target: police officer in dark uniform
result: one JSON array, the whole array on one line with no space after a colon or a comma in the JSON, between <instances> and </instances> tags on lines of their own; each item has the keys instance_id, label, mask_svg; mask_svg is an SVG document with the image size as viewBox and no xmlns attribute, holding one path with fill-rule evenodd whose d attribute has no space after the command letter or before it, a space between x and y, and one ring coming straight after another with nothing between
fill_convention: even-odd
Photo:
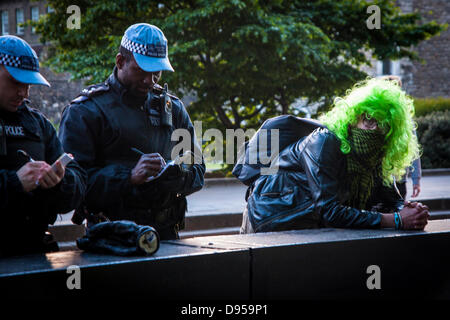
<instances>
[{"instance_id":1,"label":"police officer in dark uniform","mask_svg":"<svg viewBox=\"0 0 450 320\"><path fill-rule=\"evenodd\" d=\"M29 107L27 100L30 84L51 86L39 73L39 64L35 51L23 40L14 36L1 36L0 41L0 211L1 215L0 246L0 256L33 252L43 252L56 251L58 248L48 232L48 224L53 224L58 213L68 212L80 205L85 190L86 174L74 161L65 166L57 159L64 153L53 126L40 112Z\"/></svg>"},{"instance_id":2,"label":"police officer in dark uniform","mask_svg":"<svg viewBox=\"0 0 450 320\"><path fill-rule=\"evenodd\" d=\"M186 196L203 188L205 167L194 133L194 129L188 114L182 102L157 84L163 70L174 71L167 57L167 40L160 29L152 25L141 23L130 26L123 36L113 72L105 82L85 89L63 112L60 128L60 137L65 149L75 156L88 173L88 187L83 208L78 209L72 219L76 223L82 223L86 217L89 224L104 220L130 220L140 224L153 226L159 232L161 239L178 239L178 230L183 228L186 208ZM154 179L169 160L173 160L179 155L176 146L187 141L171 140L176 129L182 129L189 137L188 145L192 156L191 162L172 166L160 177Z\"/></svg>"}]
</instances>

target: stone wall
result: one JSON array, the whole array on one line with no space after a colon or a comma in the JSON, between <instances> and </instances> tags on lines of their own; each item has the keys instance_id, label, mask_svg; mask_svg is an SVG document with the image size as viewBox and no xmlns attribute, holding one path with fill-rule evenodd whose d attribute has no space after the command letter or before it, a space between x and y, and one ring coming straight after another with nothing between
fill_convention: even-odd
<instances>
[{"instance_id":1,"label":"stone wall","mask_svg":"<svg viewBox=\"0 0 450 320\"><path fill-rule=\"evenodd\" d=\"M48 80L51 85L51 89L45 86L31 86L30 91L30 95L31 105L36 108L42 111L55 125L59 125L62 110L66 106L79 94L84 86L82 81L70 81L70 74L66 73L61 74L57 74L46 68L41 68L41 74Z\"/></svg>"},{"instance_id":2,"label":"stone wall","mask_svg":"<svg viewBox=\"0 0 450 320\"><path fill-rule=\"evenodd\" d=\"M425 65L418 62L413 62L409 65L405 66L403 73L407 75L409 74L411 78L406 89L415 97L436 97L441 96L446 97L450 97L450 27L438 36L421 43L415 49L421 58L425 60ZM408 0L407 2L412 2L412 9L421 12L425 21L434 20L440 23L450 23L450 0Z\"/></svg>"},{"instance_id":3,"label":"stone wall","mask_svg":"<svg viewBox=\"0 0 450 320\"><path fill-rule=\"evenodd\" d=\"M439 35L421 43L417 47L413 48L424 62L412 61L406 58L391 62L392 74L400 76L402 80L404 90L413 97L450 97L450 27ZM420 11L424 21L436 20L439 23L450 23L450 0L399 0L398 4L403 13L410 13L416 11ZM380 61L372 60L372 66L364 66L362 69L371 76L379 76L383 74ZM370 53L365 53L369 57Z\"/></svg>"}]
</instances>

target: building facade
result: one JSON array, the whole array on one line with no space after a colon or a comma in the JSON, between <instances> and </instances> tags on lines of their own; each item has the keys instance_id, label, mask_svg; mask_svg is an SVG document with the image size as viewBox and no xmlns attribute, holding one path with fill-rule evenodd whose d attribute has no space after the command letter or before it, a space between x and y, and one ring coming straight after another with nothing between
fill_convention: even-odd
<instances>
[{"instance_id":1,"label":"building facade","mask_svg":"<svg viewBox=\"0 0 450 320\"><path fill-rule=\"evenodd\" d=\"M14 1L4 0L0 2L0 17L1 21L0 28L1 35L16 35L26 40L34 48L39 50L42 46L39 41L39 35L35 32L34 28L21 26L20 24L30 20L37 21L41 15L48 13L51 9L46 5L46 1L42 1L32 2L28 0L18 0Z\"/></svg>"},{"instance_id":2,"label":"building facade","mask_svg":"<svg viewBox=\"0 0 450 320\"><path fill-rule=\"evenodd\" d=\"M3 0L0 3L0 35L13 35L21 37L31 45L39 57L41 62L41 72L51 85L51 88L40 86L31 86L30 91L30 95L31 105L36 108L42 110L45 115L55 124L59 124L60 116L62 110L81 90L83 86L82 81L70 81L70 74L67 73L57 74L53 72L48 68L42 67L42 61L46 58L47 47L40 42L40 37L31 26L21 26L21 23L31 20L38 20L40 16L53 11L51 7L48 6L46 1L14 0L15 1Z\"/></svg>"},{"instance_id":3,"label":"building facade","mask_svg":"<svg viewBox=\"0 0 450 320\"><path fill-rule=\"evenodd\" d=\"M424 59L424 63L407 61L401 66L401 70L407 92L416 97L450 97L450 28L448 28L439 35L421 43L414 49L418 54L420 58ZM425 21L434 20L441 24L450 23L450 0L404 0L399 2L402 11L406 12L417 11L421 12Z\"/></svg>"},{"instance_id":4,"label":"building facade","mask_svg":"<svg viewBox=\"0 0 450 320\"><path fill-rule=\"evenodd\" d=\"M386 60L384 61L373 61L372 66L363 68L363 70L371 76L378 76L390 74L401 76L403 87L407 93L414 97L426 98L427 97L450 97L450 27L438 36L433 37L426 41L421 42L418 46L413 48L424 62L402 59L395 61ZM433 20L441 24L450 23L450 0L399 0L398 4L402 12L407 13L420 12L425 23Z\"/></svg>"}]
</instances>

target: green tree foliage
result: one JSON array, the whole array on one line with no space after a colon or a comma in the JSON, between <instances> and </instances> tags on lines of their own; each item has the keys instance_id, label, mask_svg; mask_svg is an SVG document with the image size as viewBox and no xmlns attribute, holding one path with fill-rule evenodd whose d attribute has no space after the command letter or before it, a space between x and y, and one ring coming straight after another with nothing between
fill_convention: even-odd
<instances>
[{"instance_id":1,"label":"green tree foliage","mask_svg":"<svg viewBox=\"0 0 450 320\"><path fill-rule=\"evenodd\" d=\"M48 4L55 9L53 13L43 16L37 24L37 30L42 36L41 40L55 44L47 63L57 71L68 71L76 78L88 79L89 83L101 82L110 74L122 35L129 25L140 22L151 23L161 28L169 41L169 56L176 73L164 73L163 78L178 95L193 91L198 99L188 108L192 118L204 120L204 127L227 128L257 128L265 119L279 114L296 113L290 107L297 97L305 97L310 102L320 101L327 107L332 98L343 93L357 81L367 76L358 67L370 63L364 52L370 52L378 59L407 57L418 58L410 47L442 31L444 27L433 22L423 23L418 13L402 14L393 0L376 1L381 13L381 29L368 30L366 22L370 15L366 10L374 1L342 0L289 1L275 0L262 1L254 0L194 0L188 1L108 0L49 0ZM68 29L65 24L70 14L66 13L69 5L78 5L81 10L81 29Z\"/></svg>"}]
</instances>

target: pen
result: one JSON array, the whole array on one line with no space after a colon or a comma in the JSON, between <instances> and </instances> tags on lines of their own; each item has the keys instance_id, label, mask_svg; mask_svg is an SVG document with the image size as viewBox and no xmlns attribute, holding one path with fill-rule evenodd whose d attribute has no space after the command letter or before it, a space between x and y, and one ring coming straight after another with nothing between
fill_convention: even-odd
<instances>
[{"instance_id":1,"label":"pen","mask_svg":"<svg viewBox=\"0 0 450 320\"><path fill-rule=\"evenodd\" d=\"M144 155L144 153L136 148L132 147L131 150L139 154L140 155Z\"/></svg>"},{"instance_id":2,"label":"pen","mask_svg":"<svg viewBox=\"0 0 450 320\"><path fill-rule=\"evenodd\" d=\"M26 157L27 158L29 162L34 162L36 161L32 158L31 157L26 151L20 149L16 151L18 152L17 153L22 155Z\"/></svg>"},{"instance_id":3,"label":"pen","mask_svg":"<svg viewBox=\"0 0 450 320\"><path fill-rule=\"evenodd\" d=\"M138 149L133 147L131 147L131 150L138 154L142 156L143 155L145 155L145 153L144 153ZM166 164L163 158L160 158L160 160L161 168L165 166L166 166Z\"/></svg>"},{"instance_id":4,"label":"pen","mask_svg":"<svg viewBox=\"0 0 450 320\"><path fill-rule=\"evenodd\" d=\"M18 152L17 153L22 155L26 157L27 158L29 162L35 162L35 160L25 151L20 149L16 151ZM35 184L39 186L39 181L38 179L35 183Z\"/></svg>"}]
</instances>

